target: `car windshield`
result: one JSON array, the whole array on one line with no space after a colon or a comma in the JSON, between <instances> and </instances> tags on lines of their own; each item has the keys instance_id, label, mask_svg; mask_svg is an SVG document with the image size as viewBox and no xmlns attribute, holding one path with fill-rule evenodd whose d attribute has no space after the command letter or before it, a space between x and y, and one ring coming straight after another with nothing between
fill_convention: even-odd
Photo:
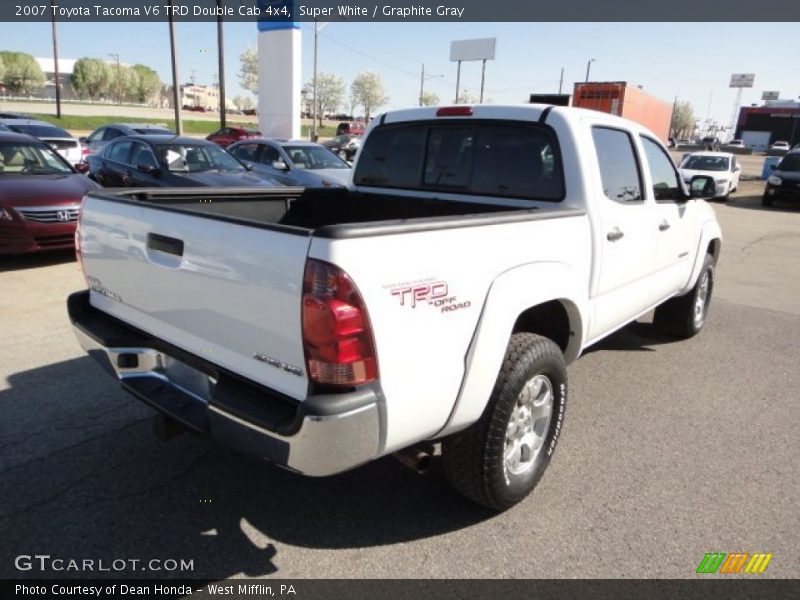
<instances>
[{"instance_id":1,"label":"car windshield","mask_svg":"<svg viewBox=\"0 0 800 600\"><path fill-rule=\"evenodd\" d=\"M70 174L74 171L50 148L42 144L37 144L14 142L0 142L0 175L37 175Z\"/></svg>"},{"instance_id":2,"label":"car windshield","mask_svg":"<svg viewBox=\"0 0 800 600\"><path fill-rule=\"evenodd\" d=\"M133 130L136 134L143 135L165 135L163 134L171 135L175 133L167 129L154 127L147 128L134 128Z\"/></svg>"},{"instance_id":3,"label":"car windshield","mask_svg":"<svg viewBox=\"0 0 800 600\"><path fill-rule=\"evenodd\" d=\"M15 124L8 125L15 131L36 137L43 138L71 138L72 136L65 131L59 128L45 125Z\"/></svg>"},{"instance_id":4,"label":"car windshield","mask_svg":"<svg viewBox=\"0 0 800 600\"><path fill-rule=\"evenodd\" d=\"M297 145L293 146L284 146L284 149L291 160L295 168L312 170L321 169L348 169L350 166L329 150L323 147L304 145Z\"/></svg>"},{"instance_id":5,"label":"car windshield","mask_svg":"<svg viewBox=\"0 0 800 600\"><path fill-rule=\"evenodd\" d=\"M783 171L800 172L800 153L787 154L776 167L779 170Z\"/></svg>"},{"instance_id":6,"label":"car windshield","mask_svg":"<svg viewBox=\"0 0 800 600\"><path fill-rule=\"evenodd\" d=\"M689 156L681 167L685 169L704 171L726 171L729 167L729 157L709 156Z\"/></svg>"},{"instance_id":7,"label":"car windshield","mask_svg":"<svg viewBox=\"0 0 800 600\"><path fill-rule=\"evenodd\" d=\"M159 155L164 161L171 172L199 172L215 170L234 171L245 171L244 166L215 144L172 144L159 146Z\"/></svg>"}]
</instances>

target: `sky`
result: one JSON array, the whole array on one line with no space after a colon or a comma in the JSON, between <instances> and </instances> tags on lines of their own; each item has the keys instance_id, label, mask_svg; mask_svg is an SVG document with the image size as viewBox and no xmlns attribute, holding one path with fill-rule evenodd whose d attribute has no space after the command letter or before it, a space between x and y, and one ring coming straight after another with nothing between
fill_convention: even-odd
<instances>
[{"instance_id":1,"label":"sky","mask_svg":"<svg viewBox=\"0 0 800 600\"><path fill-rule=\"evenodd\" d=\"M558 93L560 70L565 68L564 91L569 94L575 81L584 81L587 62L593 58L590 79L597 81L628 81L669 103L676 99L692 103L696 117L729 124L733 117L737 91L728 87L731 73L755 73L755 88L743 90L742 104L760 103L762 90L778 90L784 99L800 97L800 70L788 67L796 63L800 52L788 42L797 36L797 23L329 23L319 34L319 72L335 73L349 84L357 73L369 70L379 72L391 101L382 110L417 105L422 63L430 77L424 85L446 104L455 98L456 65L448 60L451 40L497 37L496 59L486 65L486 97L496 104L525 102L529 93ZM64 58L96 57L108 59L109 53L118 53L123 64L143 63L154 68L165 82L171 81L167 23L59 23L59 55ZM213 84L217 70L216 23L176 23L181 82L189 82L193 69L198 84ZM49 23L0 23L0 50L24 51L39 57L53 56ZM239 56L246 47L257 43L256 23L229 22L225 24L226 85L229 98L242 93L238 80ZM313 24L303 23L303 82L310 81L313 73ZM480 62L462 65L461 87L477 94L480 87ZM790 46L795 57L786 57Z\"/></svg>"}]
</instances>

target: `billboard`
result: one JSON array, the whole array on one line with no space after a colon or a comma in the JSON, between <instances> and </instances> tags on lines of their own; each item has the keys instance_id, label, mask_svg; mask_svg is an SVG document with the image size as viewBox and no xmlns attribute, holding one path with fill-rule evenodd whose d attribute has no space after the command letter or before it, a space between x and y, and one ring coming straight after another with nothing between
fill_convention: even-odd
<instances>
[{"instance_id":1,"label":"billboard","mask_svg":"<svg viewBox=\"0 0 800 600\"><path fill-rule=\"evenodd\" d=\"M779 91L763 91L761 99L765 101L771 101L778 100L779 98Z\"/></svg>"},{"instance_id":2,"label":"billboard","mask_svg":"<svg viewBox=\"0 0 800 600\"><path fill-rule=\"evenodd\" d=\"M484 38L479 39L452 41L450 51L450 59L452 62L463 61L494 60L495 56L496 38Z\"/></svg>"},{"instance_id":3,"label":"billboard","mask_svg":"<svg viewBox=\"0 0 800 600\"><path fill-rule=\"evenodd\" d=\"M729 87L734 88L751 88L754 86L754 82L755 74L732 74Z\"/></svg>"}]
</instances>

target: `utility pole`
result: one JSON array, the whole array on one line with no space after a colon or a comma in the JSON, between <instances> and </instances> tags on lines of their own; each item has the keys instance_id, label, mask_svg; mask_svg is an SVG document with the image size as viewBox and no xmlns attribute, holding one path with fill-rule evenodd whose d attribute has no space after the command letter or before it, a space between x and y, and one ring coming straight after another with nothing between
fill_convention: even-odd
<instances>
[{"instance_id":1,"label":"utility pole","mask_svg":"<svg viewBox=\"0 0 800 600\"><path fill-rule=\"evenodd\" d=\"M120 106L121 104L121 70L120 57L118 53L109 53L108 56L115 60L117 65L117 79L116 83L117 101Z\"/></svg>"},{"instance_id":2,"label":"utility pole","mask_svg":"<svg viewBox=\"0 0 800 600\"><path fill-rule=\"evenodd\" d=\"M456 89L456 93L455 104L459 103L460 81L461 64L461 60L457 61L457 74Z\"/></svg>"},{"instance_id":3,"label":"utility pole","mask_svg":"<svg viewBox=\"0 0 800 600\"><path fill-rule=\"evenodd\" d=\"M218 67L219 89L219 98L220 128L226 127L226 108L225 85L224 56L224 44L222 18L222 4L223 0L216 0L217 8L217 29L218 51Z\"/></svg>"},{"instance_id":4,"label":"utility pole","mask_svg":"<svg viewBox=\"0 0 800 600\"><path fill-rule=\"evenodd\" d=\"M591 64L595 61L594 57L587 62L586 76L585 79L585 83L588 83L590 74Z\"/></svg>"},{"instance_id":5,"label":"utility pole","mask_svg":"<svg viewBox=\"0 0 800 600\"><path fill-rule=\"evenodd\" d=\"M59 120L62 116L61 109L60 78L59 70L57 34L55 14L55 0L50 0L51 7L52 27L52 40L53 44L54 66L56 100L56 115Z\"/></svg>"},{"instance_id":6,"label":"utility pole","mask_svg":"<svg viewBox=\"0 0 800 600\"><path fill-rule=\"evenodd\" d=\"M485 73L486 65L486 58L482 62L481 88L480 89L480 98L479 103L481 104L483 103L484 95Z\"/></svg>"},{"instance_id":7,"label":"utility pole","mask_svg":"<svg viewBox=\"0 0 800 600\"><path fill-rule=\"evenodd\" d=\"M565 70L563 66L561 69L560 75L559 90L558 92L560 96L562 94L562 90L565 71Z\"/></svg>"},{"instance_id":8,"label":"utility pole","mask_svg":"<svg viewBox=\"0 0 800 600\"><path fill-rule=\"evenodd\" d=\"M422 64L420 84L419 105L419 106L423 106L424 83L425 75L425 66L423 62Z\"/></svg>"},{"instance_id":9,"label":"utility pole","mask_svg":"<svg viewBox=\"0 0 800 600\"><path fill-rule=\"evenodd\" d=\"M175 122L176 134L181 136L182 130L179 97L178 66L176 50L176 45L174 23L172 12L173 4L173 0L167 0L168 6L168 12L171 55L171 62L173 85L173 99Z\"/></svg>"},{"instance_id":10,"label":"utility pole","mask_svg":"<svg viewBox=\"0 0 800 600\"><path fill-rule=\"evenodd\" d=\"M318 57L318 38L319 30L318 23L315 19L314 26L314 46L313 69L313 97L312 120L312 127L311 142L317 142L318 137L317 126L317 112L318 108L317 81Z\"/></svg>"}]
</instances>

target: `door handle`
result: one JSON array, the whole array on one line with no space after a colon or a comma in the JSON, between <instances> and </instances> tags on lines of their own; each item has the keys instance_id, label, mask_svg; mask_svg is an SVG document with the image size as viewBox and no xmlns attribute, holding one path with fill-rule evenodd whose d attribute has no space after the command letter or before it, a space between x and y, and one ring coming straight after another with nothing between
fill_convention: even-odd
<instances>
[{"instance_id":1,"label":"door handle","mask_svg":"<svg viewBox=\"0 0 800 600\"><path fill-rule=\"evenodd\" d=\"M154 233L148 233L147 238L147 248L182 257L184 249L184 244L183 240L178 239Z\"/></svg>"},{"instance_id":2,"label":"door handle","mask_svg":"<svg viewBox=\"0 0 800 600\"><path fill-rule=\"evenodd\" d=\"M671 226L666 220L660 223L658 229L659 227L659 231L664 231L668 230Z\"/></svg>"},{"instance_id":3,"label":"door handle","mask_svg":"<svg viewBox=\"0 0 800 600\"><path fill-rule=\"evenodd\" d=\"M607 234L607 239L610 241L616 241L624 237L624 233L616 227L615 229Z\"/></svg>"}]
</instances>

